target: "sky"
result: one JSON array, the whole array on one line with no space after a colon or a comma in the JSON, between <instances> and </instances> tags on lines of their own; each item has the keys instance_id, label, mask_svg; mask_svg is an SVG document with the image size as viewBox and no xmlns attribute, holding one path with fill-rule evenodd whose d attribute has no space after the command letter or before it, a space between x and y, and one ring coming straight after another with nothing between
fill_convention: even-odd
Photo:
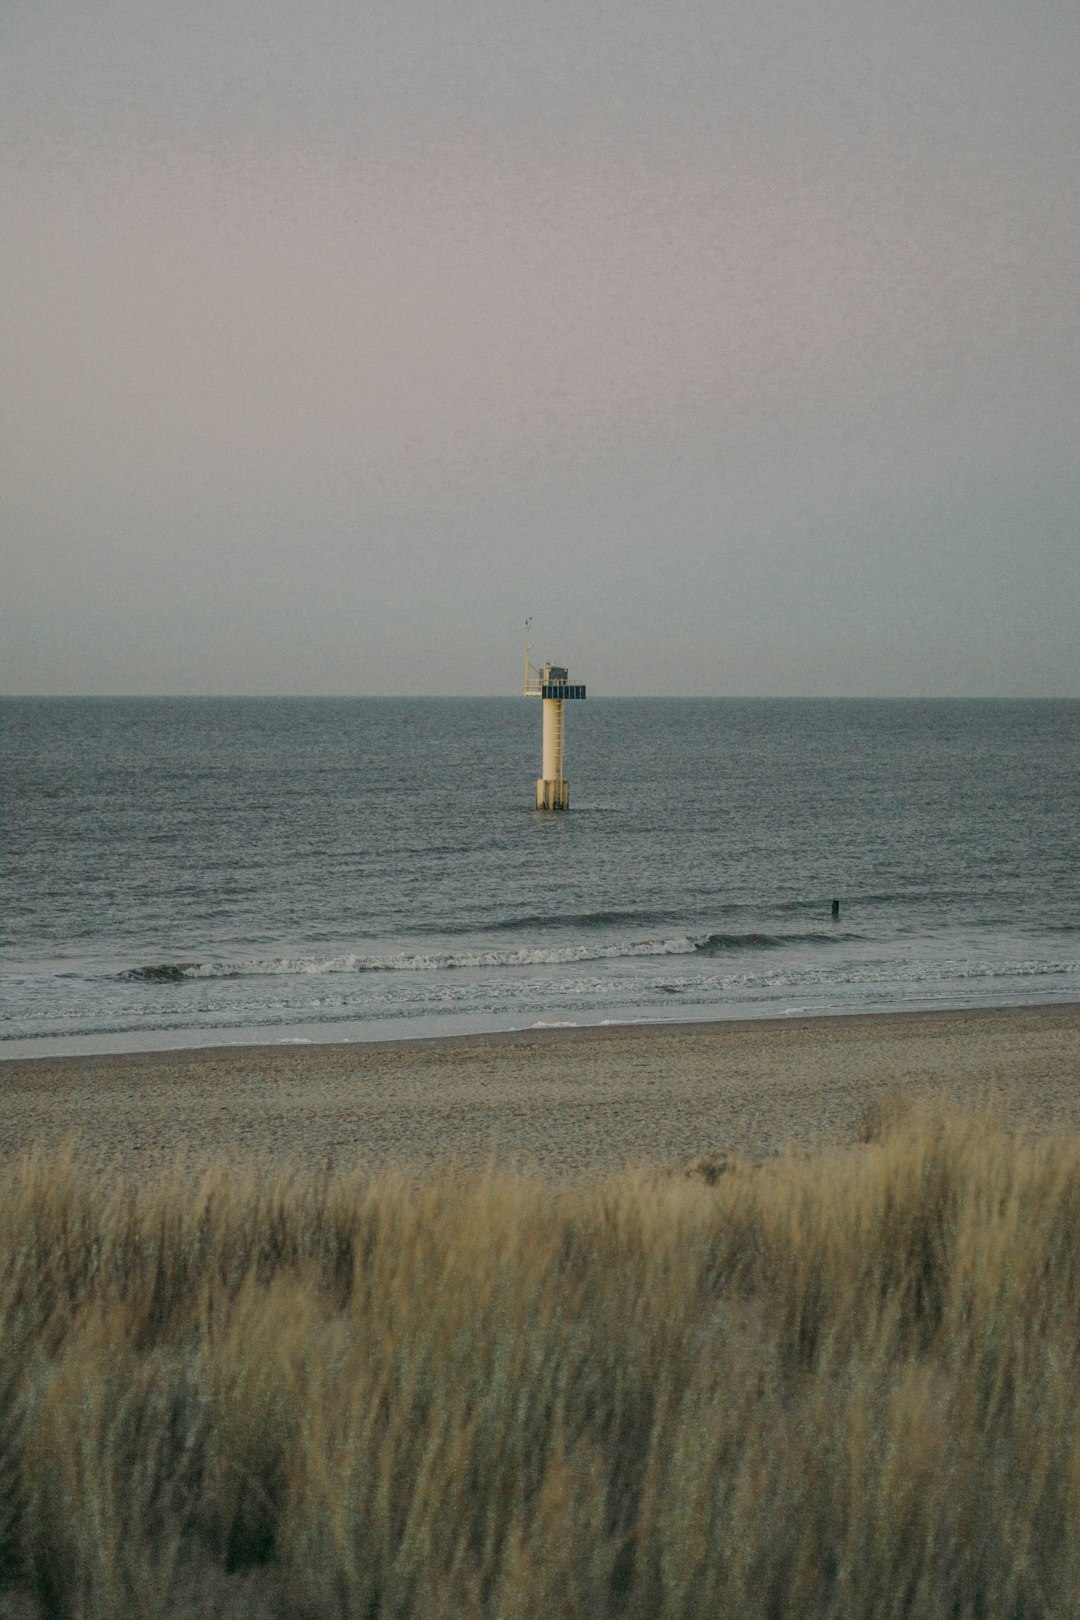
<instances>
[{"instance_id":1,"label":"sky","mask_svg":"<svg viewBox=\"0 0 1080 1620\"><path fill-rule=\"evenodd\" d=\"M1073 0L529 0L4 0L0 23L0 690L13 694L511 694L520 689L522 625L531 616L533 655L564 664L597 695L1080 696L1080 9Z\"/></svg>"}]
</instances>

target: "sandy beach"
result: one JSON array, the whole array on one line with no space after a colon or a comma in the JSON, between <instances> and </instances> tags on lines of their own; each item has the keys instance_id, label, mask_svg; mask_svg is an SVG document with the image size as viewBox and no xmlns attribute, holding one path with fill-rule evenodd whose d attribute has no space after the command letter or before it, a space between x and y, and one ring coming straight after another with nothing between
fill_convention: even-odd
<instances>
[{"instance_id":1,"label":"sandy beach","mask_svg":"<svg viewBox=\"0 0 1080 1620\"><path fill-rule=\"evenodd\" d=\"M428 1162L439 1157L532 1164L554 1172L608 1169L632 1160L667 1164L706 1151L739 1150L756 1153L850 1142L876 1100L893 1090L975 1106L993 1102L1019 1128L1041 1132L1080 1128L1080 1004L1023 1009L541 1031L397 1043L213 1048L152 1053L18 1060L0 1063L0 1156L70 1143L81 1163L142 1171L180 1160L291 1161L312 1166Z\"/></svg>"}]
</instances>

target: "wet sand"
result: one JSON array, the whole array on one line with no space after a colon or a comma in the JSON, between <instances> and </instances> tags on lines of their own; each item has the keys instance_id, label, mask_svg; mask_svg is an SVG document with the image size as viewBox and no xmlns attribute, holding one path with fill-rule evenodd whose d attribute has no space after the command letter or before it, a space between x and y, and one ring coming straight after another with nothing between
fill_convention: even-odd
<instances>
[{"instance_id":1,"label":"wet sand","mask_svg":"<svg viewBox=\"0 0 1080 1620\"><path fill-rule=\"evenodd\" d=\"M977 1107L992 1102L1019 1128L1041 1132L1080 1128L1080 1004L1009 1010L553 1030L397 1043L213 1048L153 1053L17 1060L0 1063L0 1158L70 1142L80 1162L142 1172L181 1160L193 1166L214 1158L347 1168L356 1162L422 1164L440 1157L530 1164L555 1172L611 1168L629 1161L669 1163L706 1151L739 1150L755 1153L851 1142L876 1100L893 1090Z\"/></svg>"}]
</instances>

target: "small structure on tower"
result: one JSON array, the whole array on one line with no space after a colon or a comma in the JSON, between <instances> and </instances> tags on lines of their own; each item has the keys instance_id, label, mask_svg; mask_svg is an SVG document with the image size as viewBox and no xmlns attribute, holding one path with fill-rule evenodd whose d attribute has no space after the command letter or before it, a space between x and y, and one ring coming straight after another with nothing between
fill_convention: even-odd
<instances>
[{"instance_id":1,"label":"small structure on tower","mask_svg":"<svg viewBox=\"0 0 1080 1620\"><path fill-rule=\"evenodd\" d=\"M549 662L538 668L530 664L528 634L530 621L526 621L525 646L525 673L524 696L542 698L543 714L542 774L536 781L536 810L565 811L569 810L569 784L565 774L564 745L564 702L572 700L585 700L586 686L569 682L567 669Z\"/></svg>"}]
</instances>

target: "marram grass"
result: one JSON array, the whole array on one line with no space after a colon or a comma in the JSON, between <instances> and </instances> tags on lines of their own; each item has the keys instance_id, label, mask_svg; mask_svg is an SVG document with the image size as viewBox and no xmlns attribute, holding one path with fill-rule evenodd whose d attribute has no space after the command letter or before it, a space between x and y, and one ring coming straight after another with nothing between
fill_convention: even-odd
<instances>
[{"instance_id":1,"label":"marram grass","mask_svg":"<svg viewBox=\"0 0 1080 1620\"><path fill-rule=\"evenodd\" d=\"M198 1184L178 1174L146 1187L91 1178L62 1158L31 1158L0 1173L0 1615L297 1617L705 1620L1039 1620L1080 1615L1080 1140L1022 1141L987 1119L903 1114L843 1153L561 1182L495 1172L266 1179L219 1168Z\"/></svg>"}]
</instances>

